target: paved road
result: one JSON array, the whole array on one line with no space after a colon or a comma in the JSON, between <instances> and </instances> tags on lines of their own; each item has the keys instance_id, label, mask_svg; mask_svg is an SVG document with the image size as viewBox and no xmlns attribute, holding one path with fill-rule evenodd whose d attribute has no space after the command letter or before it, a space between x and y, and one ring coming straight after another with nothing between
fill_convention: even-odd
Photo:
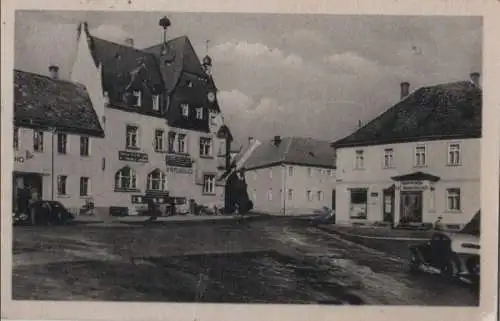
<instances>
[{"instance_id":1,"label":"paved road","mask_svg":"<svg viewBox=\"0 0 500 321\"><path fill-rule=\"evenodd\" d=\"M305 227L282 219L241 223L224 221L207 224L158 225L119 227L74 226L45 228L41 227L23 227L14 229L13 294L14 299L132 300L137 301L291 303L429 305L477 305L477 297L467 289L432 276L422 275L416 276L406 273L405 257L389 254L357 244L333 234L310 227Z\"/></svg>"}]
</instances>

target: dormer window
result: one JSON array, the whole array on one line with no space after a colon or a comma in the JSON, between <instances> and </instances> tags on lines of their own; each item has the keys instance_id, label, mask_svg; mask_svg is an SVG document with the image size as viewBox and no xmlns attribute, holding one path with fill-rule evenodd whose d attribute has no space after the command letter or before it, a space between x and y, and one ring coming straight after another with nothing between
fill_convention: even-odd
<instances>
[{"instance_id":1,"label":"dormer window","mask_svg":"<svg viewBox=\"0 0 500 321\"><path fill-rule=\"evenodd\" d=\"M189 105L187 104L181 104L181 111L183 116L187 118L189 115Z\"/></svg>"},{"instance_id":2,"label":"dormer window","mask_svg":"<svg viewBox=\"0 0 500 321\"><path fill-rule=\"evenodd\" d=\"M134 104L132 105L139 107L141 106L141 100L142 96L140 91L133 91L134 101L133 100Z\"/></svg>"},{"instance_id":3,"label":"dormer window","mask_svg":"<svg viewBox=\"0 0 500 321\"><path fill-rule=\"evenodd\" d=\"M152 110L155 111L160 111L160 104L159 95L153 95L152 98Z\"/></svg>"},{"instance_id":4,"label":"dormer window","mask_svg":"<svg viewBox=\"0 0 500 321\"><path fill-rule=\"evenodd\" d=\"M197 108L196 111L196 119L201 120L203 119L203 108L199 107L201 108Z\"/></svg>"}]
</instances>

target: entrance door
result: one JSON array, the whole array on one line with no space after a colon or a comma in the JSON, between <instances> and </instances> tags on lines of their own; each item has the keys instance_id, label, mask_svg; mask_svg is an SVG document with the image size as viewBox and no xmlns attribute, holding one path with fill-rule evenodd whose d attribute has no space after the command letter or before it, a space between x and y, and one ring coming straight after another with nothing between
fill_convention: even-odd
<instances>
[{"instance_id":1,"label":"entrance door","mask_svg":"<svg viewBox=\"0 0 500 321\"><path fill-rule=\"evenodd\" d=\"M394 215L394 189L385 189L383 192L383 221L386 222L393 223Z\"/></svg>"},{"instance_id":2,"label":"entrance door","mask_svg":"<svg viewBox=\"0 0 500 321\"><path fill-rule=\"evenodd\" d=\"M18 196L20 191L24 189L29 189L29 195L35 196L39 199L43 199L42 196L42 192L43 188L42 187L43 179L40 174L32 173L13 173L13 208L14 211L17 211L19 206L18 201Z\"/></svg>"},{"instance_id":3,"label":"entrance door","mask_svg":"<svg viewBox=\"0 0 500 321\"><path fill-rule=\"evenodd\" d=\"M401 192L401 223L422 223L422 191L413 191L411 192Z\"/></svg>"}]
</instances>

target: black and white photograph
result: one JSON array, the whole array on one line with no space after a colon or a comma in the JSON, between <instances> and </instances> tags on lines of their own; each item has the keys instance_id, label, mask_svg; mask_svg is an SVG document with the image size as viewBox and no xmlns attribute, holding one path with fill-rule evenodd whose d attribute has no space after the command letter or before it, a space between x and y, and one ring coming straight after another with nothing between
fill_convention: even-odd
<instances>
[{"instance_id":1,"label":"black and white photograph","mask_svg":"<svg viewBox=\"0 0 500 321\"><path fill-rule=\"evenodd\" d=\"M10 295L12 301L65 303L171 303L244 305L249 308L263 305L341 307L474 307L479 321L483 284L497 284L497 275L485 274L484 264L496 264L497 253L484 252L484 221L498 225L498 206L485 206L484 191L484 146L499 145L497 136L485 145L486 111L484 96L485 21L482 15L350 14L152 10L62 10L35 8L13 11L12 65L1 67L9 70L10 84L5 88L12 96L2 107L2 163L9 162L8 172L2 164L2 200L2 217L11 232ZM493 168L488 177L498 177L498 168ZM499 132L490 125L488 133Z\"/></svg>"}]
</instances>

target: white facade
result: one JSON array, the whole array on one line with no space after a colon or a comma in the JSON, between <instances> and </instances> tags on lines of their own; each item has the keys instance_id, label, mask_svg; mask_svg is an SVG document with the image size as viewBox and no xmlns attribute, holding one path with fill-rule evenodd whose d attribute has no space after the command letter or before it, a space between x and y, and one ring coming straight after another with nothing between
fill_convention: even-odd
<instances>
[{"instance_id":1,"label":"white facade","mask_svg":"<svg viewBox=\"0 0 500 321\"><path fill-rule=\"evenodd\" d=\"M371 222L393 222L397 225L408 210L414 211L421 223L435 223L440 217L442 224L454 225L458 228L469 221L480 207L480 139L457 139L398 143L394 144L337 148L337 223ZM436 178L406 181L391 179L396 176L411 174L421 172L435 176Z\"/></svg>"},{"instance_id":2,"label":"white facade","mask_svg":"<svg viewBox=\"0 0 500 321\"><path fill-rule=\"evenodd\" d=\"M334 208L335 170L331 168L326 168L301 165L277 165L270 167L246 170L245 177L247 184L247 190L250 198L254 204L254 211L280 215L295 215L312 214L316 211L321 210L323 207Z\"/></svg>"}]
</instances>

